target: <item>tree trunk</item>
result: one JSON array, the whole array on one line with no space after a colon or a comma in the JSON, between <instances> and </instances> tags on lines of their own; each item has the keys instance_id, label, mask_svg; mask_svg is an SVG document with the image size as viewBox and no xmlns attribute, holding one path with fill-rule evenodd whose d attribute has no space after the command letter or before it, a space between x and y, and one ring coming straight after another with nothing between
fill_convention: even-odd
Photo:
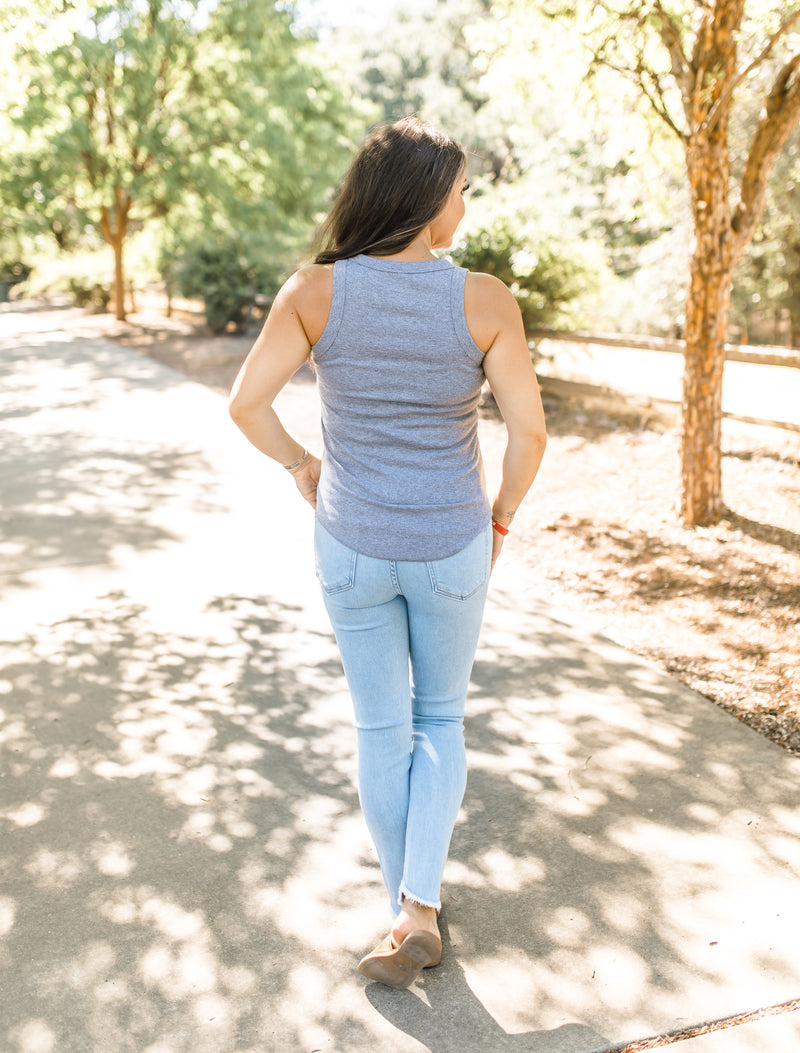
<instances>
[{"instance_id":1,"label":"tree trunk","mask_svg":"<svg viewBox=\"0 0 800 1053\"><path fill-rule=\"evenodd\" d=\"M114 252L115 267L114 280L115 319L122 321L126 320L123 247L128 228L130 211L132 203L127 193L117 186L114 193L114 203L110 211L104 204L101 209L101 218L100 225L103 236Z\"/></svg>"},{"instance_id":2,"label":"tree trunk","mask_svg":"<svg viewBox=\"0 0 800 1053\"><path fill-rule=\"evenodd\" d=\"M737 50L747 0L699 0L695 4L675 5L639 0L633 5L596 4L610 14L609 31L595 57L632 76L658 115L677 133L685 148L695 235L686 305L683 409L681 517L686 525L706 525L718 521L724 512L721 482L722 383L733 267L753 235L763 209L768 179L776 158L800 120L800 49L795 50L775 74L746 154L737 203L732 209L728 133L732 98L759 66L774 59L773 47L800 26L800 9L776 14L776 25L752 40L757 54L737 73ZM633 58L625 52L620 55L613 41L632 22L643 35ZM671 80L665 74L663 60L656 67L650 66L651 31L668 57ZM681 95L682 115L674 104L676 87ZM674 8L694 8L691 20Z\"/></svg>"},{"instance_id":3,"label":"tree trunk","mask_svg":"<svg viewBox=\"0 0 800 1053\"><path fill-rule=\"evenodd\" d=\"M721 474L722 381L729 310L732 266L732 234L730 220L728 154L723 121L711 133L699 135L689 146L687 157L694 213L694 243L686 308L685 355L682 409L683 416L681 517L686 525L708 525L718 521L723 513Z\"/></svg>"},{"instance_id":4,"label":"tree trunk","mask_svg":"<svg viewBox=\"0 0 800 1053\"><path fill-rule=\"evenodd\" d=\"M737 36L744 9L744 0L720 0L714 5L705 5L692 56L693 77L684 99L688 133L685 139L687 167L692 204L694 236L686 310L686 345L682 407L683 416L681 517L686 525L707 525L717 522L723 514L721 468L722 385L734 254L734 239L730 198L730 161L728 139L731 93L728 89L735 77Z\"/></svg>"},{"instance_id":5,"label":"tree trunk","mask_svg":"<svg viewBox=\"0 0 800 1053\"><path fill-rule=\"evenodd\" d=\"M116 236L112 244L115 262L114 285L114 294L115 316L117 320L123 321L126 319L125 300L125 293L123 257L123 237Z\"/></svg>"}]
</instances>

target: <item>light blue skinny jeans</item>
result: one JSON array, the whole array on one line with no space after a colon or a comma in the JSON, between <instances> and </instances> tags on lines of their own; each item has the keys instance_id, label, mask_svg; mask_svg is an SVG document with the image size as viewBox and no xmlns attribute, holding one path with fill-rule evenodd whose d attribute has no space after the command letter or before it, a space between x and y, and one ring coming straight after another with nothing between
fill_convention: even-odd
<instances>
[{"instance_id":1,"label":"light blue skinny jeans","mask_svg":"<svg viewBox=\"0 0 800 1053\"><path fill-rule=\"evenodd\" d=\"M466 761L463 722L467 689L479 635L491 569L491 525L454 556L431 562L393 561L364 556L337 541L317 522L315 530L316 569L353 701L358 741L359 797L394 913L398 914L404 897L422 905L440 908L441 882L453 830L466 787Z\"/></svg>"}]
</instances>

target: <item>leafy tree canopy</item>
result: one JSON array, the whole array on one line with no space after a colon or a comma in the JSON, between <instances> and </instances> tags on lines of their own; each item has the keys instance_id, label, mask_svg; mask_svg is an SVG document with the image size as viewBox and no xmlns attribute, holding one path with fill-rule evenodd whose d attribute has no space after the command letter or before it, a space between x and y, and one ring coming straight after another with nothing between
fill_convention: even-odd
<instances>
[{"instance_id":1,"label":"leafy tree canopy","mask_svg":"<svg viewBox=\"0 0 800 1053\"><path fill-rule=\"evenodd\" d=\"M2 195L35 215L60 238L91 221L116 252L118 313L122 296L122 247L129 232L153 217L163 217L192 197L208 213L224 213L234 225L290 229L300 221L309 225L341 156L347 122L341 95L313 64L293 30L290 6L273 0L220 0L216 4L181 0L65 0L58 15L33 6L15 32L16 87L5 89L5 114L16 135L16 148L3 162Z\"/></svg>"}]
</instances>

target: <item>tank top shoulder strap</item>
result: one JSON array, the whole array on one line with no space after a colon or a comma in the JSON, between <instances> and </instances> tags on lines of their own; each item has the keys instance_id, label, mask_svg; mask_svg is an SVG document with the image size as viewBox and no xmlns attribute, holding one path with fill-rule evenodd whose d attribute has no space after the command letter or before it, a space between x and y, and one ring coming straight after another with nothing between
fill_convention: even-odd
<instances>
[{"instance_id":1,"label":"tank top shoulder strap","mask_svg":"<svg viewBox=\"0 0 800 1053\"><path fill-rule=\"evenodd\" d=\"M346 259L334 261L333 270L333 285L331 305L327 322L320 338L312 349L313 355L317 357L325 352L335 340L340 328L344 314L346 295L347 268L350 261Z\"/></svg>"},{"instance_id":2,"label":"tank top shoulder strap","mask_svg":"<svg viewBox=\"0 0 800 1053\"><path fill-rule=\"evenodd\" d=\"M467 323L464 304L464 298L465 286L468 273L467 268L453 266L450 289L450 306L453 325L462 348L471 360L477 364L483 363L484 354L475 342L471 334Z\"/></svg>"}]
</instances>

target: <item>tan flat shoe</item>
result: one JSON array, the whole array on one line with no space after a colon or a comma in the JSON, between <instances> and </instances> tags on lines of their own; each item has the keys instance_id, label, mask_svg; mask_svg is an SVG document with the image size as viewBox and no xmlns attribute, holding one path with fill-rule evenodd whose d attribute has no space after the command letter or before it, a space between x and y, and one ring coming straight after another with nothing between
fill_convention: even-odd
<instances>
[{"instance_id":1,"label":"tan flat shoe","mask_svg":"<svg viewBox=\"0 0 800 1053\"><path fill-rule=\"evenodd\" d=\"M358 972L367 977L395 988L407 988L412 984L422 969L434 967L440 963L442 946L440 937L423 930L413 930L398 947L393 941L390 934L369 954L362 959L358 966Z\"/></svg>"}]
</instances>

